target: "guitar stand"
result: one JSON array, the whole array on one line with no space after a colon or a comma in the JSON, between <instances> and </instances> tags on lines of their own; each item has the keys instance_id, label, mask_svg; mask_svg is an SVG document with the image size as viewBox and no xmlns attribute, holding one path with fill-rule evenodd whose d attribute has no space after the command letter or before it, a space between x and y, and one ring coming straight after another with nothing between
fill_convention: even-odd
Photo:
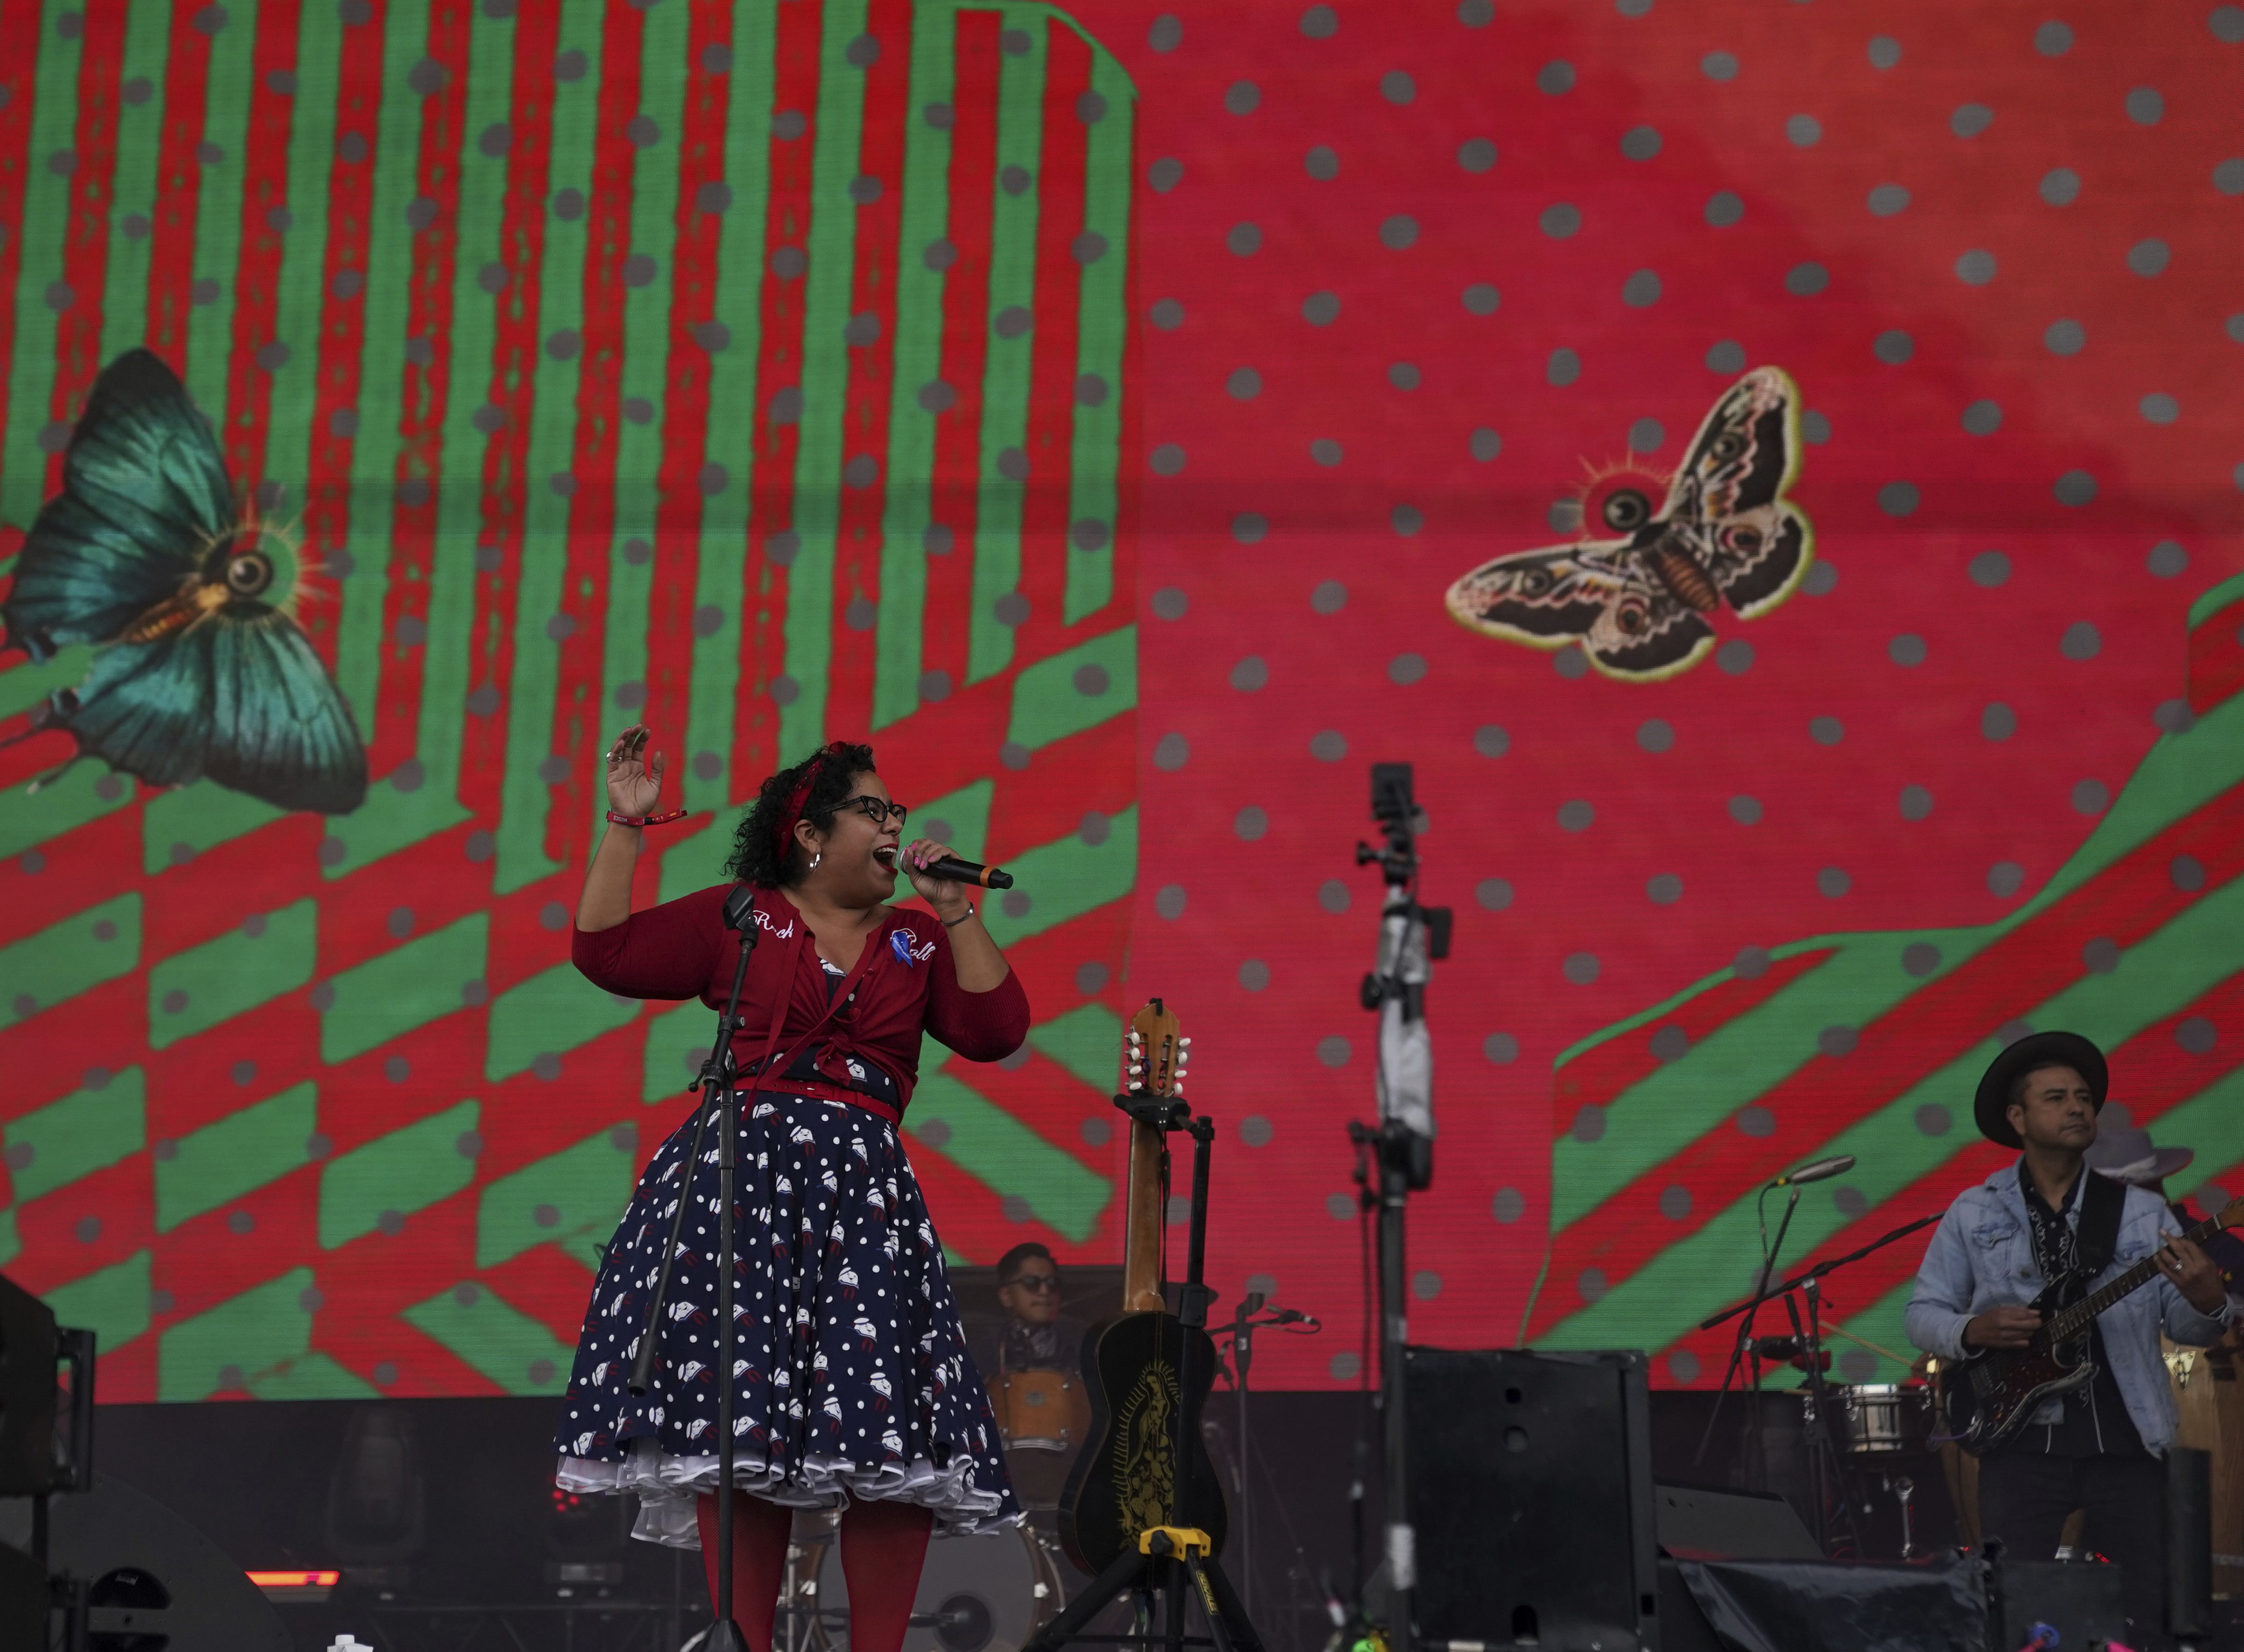
<instances>
[{"instance_id":1,"label":"guitar stand","mask_svg":"<svg viewBox=\"0 0 2244 1652\"><path fill-rule=\"evenodd\" d=\"M1024 1645L1022 1652L1054 1652L1071 1642L1154 1647L1179 1652L1186 1647L1212 1647L1215 1652L1264 1652L1262 1643L1214 1553L1210 1536L1198 1528L1161 1524L1140 1531L1135 1553L1122 1553L1069 1605ZM1193 1115L1187 1103L1175 1097L1145 1093L1116 1099L1134 1121L1191 1134L1194 1146L1186 1277L1180 1289L1179 1319L1188 1329L1205 1330L1212 1292L1204 1285L1204 1253L1213 1121ZM1170 1440L1172 1503L1190 1472L1189 1446L1200 1428L1197 1337L1186 1337L1178 1378L1177 1425ZM1121 1635L1084 1632L1106 1605L1127 1592L1149 1602L1159 1596L1166 1627L1159 1632ZM1209 1632L1204 1637L1186 1634L1189 1601L1198 1599Z\"/></svg>"}]
</instances>

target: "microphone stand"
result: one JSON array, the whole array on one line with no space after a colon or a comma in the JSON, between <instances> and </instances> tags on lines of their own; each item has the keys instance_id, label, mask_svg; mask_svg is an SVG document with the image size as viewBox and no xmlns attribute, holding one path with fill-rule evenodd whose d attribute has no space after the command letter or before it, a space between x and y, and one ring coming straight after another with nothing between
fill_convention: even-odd
<instances>
[{"instance_id":1,"label":"microphone stand","mask_svg":"<svg viewBox=\"0 0 2244 1652\"><path fill-rule=\"evenodd\" d=\"M681 1169L678 1195L654 1293L628 1382L632 1393L643 1397L651 1387L661 1325L694 1175L713 1112L718 1115L719 1217L716 1371L719 1378L717 1531L719 1559L713 1625L704 1643L704 1652L749 1652L748 1642L734 1620L733 1548L736 1446L733 1425L735 1258L734 1198L738 1124L737 1070L733 1051L746 974L756 942L753 890L738 885L724 904L724 923L741 936L736 966L712 1051L693 1085L701 1094L691 1148Z\"/></svg>"},{"instance_id":2,"label":"microphone stand","mask_svg":"<svg viewBox=\"0 0 2244 1652\"><path fill-rule=\"evenodd\" d=\"M1751 1388L1757 1394L1760 1371L1759 1353L1753 1346L1753 1326L1759 1305L1774 1293L1768 1290L1768 1283L1800 1199L1800 1186L1793 1183L1774 1242L1763 1260L1752 1297L1744 1308L1745 1317L1713 1408L1694 1456L1694 1464L1702 1461L1741 1363L1750 1354L1754 1361ZM1726 1313L1702 1324L1700 1329L1707 1329L1729 1314Z\"/></svg>"}]
</instances>

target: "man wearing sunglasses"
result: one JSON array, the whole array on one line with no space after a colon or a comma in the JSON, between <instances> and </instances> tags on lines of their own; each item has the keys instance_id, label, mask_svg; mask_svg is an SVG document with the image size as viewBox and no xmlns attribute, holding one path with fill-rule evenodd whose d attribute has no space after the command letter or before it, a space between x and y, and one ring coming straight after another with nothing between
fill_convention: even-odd
<instances>
[{"instance_id":1,"label":"man wearing sunglasses","mask_svg":"<svg viewBox=\"0 0 2244 1652\"><path fill-rule=\"evenodd\" d=\"M995 1371L1074 1370L1081 1336L1070 1337L1062 1317L1063 1297L1061 1275L1049 1250L1041 1242L1029 1242L1016 1246L1004 1254L998 1263L998 1298L1007 1315Z\"/></svg>"}]
</instances>

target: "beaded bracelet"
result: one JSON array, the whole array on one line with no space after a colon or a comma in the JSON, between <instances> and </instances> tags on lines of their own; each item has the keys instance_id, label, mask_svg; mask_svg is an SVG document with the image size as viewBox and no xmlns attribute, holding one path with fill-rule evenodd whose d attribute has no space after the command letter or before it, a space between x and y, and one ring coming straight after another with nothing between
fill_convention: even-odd
<instances>
[{"instance_id":1,"label":"beaded bracelet","mask_svg":"<svg viewBox=\"0 0 2244 1652\"><path fill-rule=\"evenodd\" d=\"M666 814L649 816L628 816L612 810L607 812L606 818L611 823L636 828L666 824L686 817L689 811L681 807Z\"/></svg>"},{"instance_id":2,"label":"beaded bracelet","mask_svg":"<svg viewBox=\"0 0 2244 1652\"><path fill-rule=\"evenodd\" d=\"M965 912L956 918L947 920L941 920L945 928L954 927L976 915L976 909L970 903Z\"/></svg>"}]
</instances>

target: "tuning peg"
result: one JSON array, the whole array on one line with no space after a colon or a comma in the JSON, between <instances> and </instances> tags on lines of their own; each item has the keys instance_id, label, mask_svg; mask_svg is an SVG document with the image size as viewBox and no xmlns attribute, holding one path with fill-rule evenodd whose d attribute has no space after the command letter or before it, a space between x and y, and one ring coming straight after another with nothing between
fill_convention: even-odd
<instances>
[{"instance_id":1,"label":"tuning peg","mask_svg":"<svg viewBox=\"0 0 2244 1652\"><path fill-rule=\"evenodd\" d=\"M1193 1041L1191 1036L1183 1036L1179 1040L1179 1049L1188 1049L1192 1045Z\"/></svg>"}]
</instances>

